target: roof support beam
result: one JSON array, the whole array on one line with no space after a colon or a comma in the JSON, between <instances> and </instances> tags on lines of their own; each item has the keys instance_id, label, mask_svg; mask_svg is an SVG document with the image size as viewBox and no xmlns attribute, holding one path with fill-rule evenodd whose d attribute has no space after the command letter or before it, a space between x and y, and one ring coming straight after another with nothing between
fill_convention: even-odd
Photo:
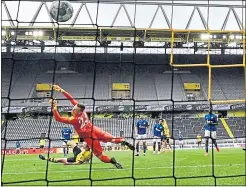
<instances>
[{"instance_id":1,"label":"roof support beam","mask_svg":"<svg viewBox=\"0 0 246 187\"><path fill-rule=\"evenodd\" d=\"M195 11L197 7L194 7L194 8L189 19L185 29L189 29L190 24L193 18Z\"/></svg>"},{"instance_id":2,"label":"roof support beam","mask_svg":"<svg viewBox=\"0 0 246 187\"><path fill-rule=\"evenodd\" d=\"M125 6L126 5L121 4L120 7L119 7L117 12L115 16L111 25L111 27L113 27L117 18L122 7L123 7L124 10L128 18L129 22L131 26L131 27L135 27L134 26L133 22L132 22L128 12Z\"/></svg>"},{"instance_id":3,"label":"roof support beam","mask_svg":"<svg viewBox=\"0 0 246 187\"><path fill-rule=\"evenodd\" d=\"M86 4L85 3L85 7L89 17L92 25L94 25L94 23L88 8Z\"/></svg>"},{"instance_id":4,"label":"roof support beam","mask_svg":"<svg viewBox=\"0 0 246 187\"><path fill-rule=\"evenodd\" d=\"M13 21L7 6L5 1L2 1L3 6L6 12L8 18L8 22L9 21L11 26L15 26L14 22Z\"/></svg>"},{"instance_id":5,"label":"roof support beam","mask_svg":"<svg viewBox=\"0 0 246 187\"><path fill-rule=\"evenodd\" d=\"M119 7L115 16L111 25L111 27L113 27L117 18L120 11L122 7L122 5L119 6L121 7Z\"/></svg>"},{"instance_id":6,"label":"roof support beam","mask_svg":"<svg viewBox=\"0 0 246 187\"><path fill-rule=\"evenodd\" d=\"M55 24L50 14L50 12L48 8L46 1L45 4L44 2L45 8L49 17L50 21L51 22L54 27L55 25Z\"/></svg>"},{"instance_id":7,"label":"roof support beam","mask_svg":"<svg viewBox=\"0 0 246 187\"><path fill-rule=\"evenodd\" d=\"M225 19L223 24L221 30L225 30L225 28L227 24L231 11L231 8L229 8L228 12Z\"/></svg>"},{"instance_id":8,"label":"roof support beam","mask_svg":"<svg viewBox=\"0 0 246 187\"><path fill-rule=\"evenodd\" d=\"M78 17L78 16L80 13L82 9L85 4L83 3L82 2L72 22L71 27L73 27Z\"/></svg>"},{"instance_id":9,"label":"roof support beam","mask_svg":"<svg viewBox=\"0 0 246 187\"><path fill-rule=\"evenodd\" d=\"M44 3L45 2L41 2L39 6L32 19L29 25L29 26L33 26L41 10Z\"/></svg>"},{"instance_id":10,"label":"roof support beam","mask_svg":"<svg viewBox=\"0 0 246 187\"><path fill-rule=\"evenodd\" d=\"M83 7L84 6L89 17L91 24L94 25L91 15L86 4L85 3L81 3L81 4L72 22L71 26L72 28L75 24L81 11Z\"/></svg>"},{"instance_id":11,"label":"roof support beam","mask_svg":"<svg viewBox=\"0 0 246 187\"><path fill-rule=\"evenodd\" d=\"M241 8L245 8L245 5L234 5L216 4L209 4L209 5L205 3L204 4L200 4L193 2L195 3L176 3L157 1L143 0L139 1L133 0L100 0L100 4L125 4L150 5L156 5L179 6L190 6L195 7L193 6L204 7L222 7ZM84 1L78 0L73 0L72 3L98 3L98 0L82 0ZM32 0L32 2L40 2L45 1L43 0ZM46 3L47 2L52 2L55 0L45 0ZM22 0L22 2L30 2L30 0ZM7 1L13 1L11 0L4 0ZM182 2L181 0L180 2Z\"/></svg>"},{"instance_id":12,"label":"roof support beam","mask_svg":"<svg viewBox=\"0 0 246 187\"><path fill-rule=\"evenodd\" d=\"M186 29L189 29L190 25L191 22L194 16L195 11L197 10L199 14L201 20L205 30L208 30L209 28L207 23L199 7L194 7L193 11L192 12L188 22L186 26Z\"/></svg>"},{"instance_id":13,"label":"roof support beam","mask_svg":"<svg viewBox=\"0 0 246 187\"><path fill-rule=\"evenodd\" d=\"M232 11L234 15L237 22L238 26L240 30L243 30L243 25L237 13L233 7L232 10Z\"/></svg>"},{"instance_id":14,"label":"roof support beam","mask_svg":"<svg viewBox=\"0 0 246 187\"><path fill-rule=\"evenodd\" d=\"M208 25L205 19L204 18L204 17L199 7L197 7L197 10L202 21L204 27L207 31L209 29Z\"/></svg>"},{"instance_id":15,"label":"roof support beam","mask_svg":"<svg viewBox=\"0 0 246 187\"><path fill-rule=\"evenodd\" d=\"M125 5L124 3L123 7L127 16L130 23L131 27L134 27L134 25L128 12L125 6Z\"/></svg>"},{"instance_id":16,"label":"roof support beam","mask_svg":"<svg viewBox=\"0 0 246 187\"><path fill-rule=\"evenodd\" d=\"M169 28L171 28L171 25L168 17L164 9L161 5L158 5L158 6L155 13L149 26L149 28L151 28L156 17L158 10L161 9L164 17Z\"/></svg>"}]
</instances>

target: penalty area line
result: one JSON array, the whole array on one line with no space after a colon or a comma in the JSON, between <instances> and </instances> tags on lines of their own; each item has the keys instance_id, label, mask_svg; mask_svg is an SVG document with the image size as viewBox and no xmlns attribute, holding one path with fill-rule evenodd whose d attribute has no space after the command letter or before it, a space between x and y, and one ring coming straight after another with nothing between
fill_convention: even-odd
<instances>
[{"instance_id":1,"label":"penalty area line","mask_svg":"<svg viewBox=\"0 0 246 187\"><path fill-rule=\"evenodd\" d=\"M3 175L12 175L31 174L42 174L47 172L45 171L33 171L31 172L20 172L22 173L16 172L3 172ZM81 172L88 172L91 170L87 169L78 169L74 170L69 170L71 171L63 170L65 171L61 170L62 171L56 170L52 171L48 171L48 173L64 173ZM162 166L164 167L159 167L141 168L134 168L134 170L143 170L160 169L170 169L174 167L172 166ZM212 166L211 164L209 165L200 165L196 166L192 165L184 166L175 166L175 168L195 168L199 167L201 168L210 167ZM246 166L243 164L224 164L220 165L214 165L216 167L235 166ZM114 170L118 170L115 168L99 168L97 169L93 169L90 171L103 171ZM130 168L124 168L122 169L118 169L121 170L133 170Z\"/></svg>"}]
</instances>

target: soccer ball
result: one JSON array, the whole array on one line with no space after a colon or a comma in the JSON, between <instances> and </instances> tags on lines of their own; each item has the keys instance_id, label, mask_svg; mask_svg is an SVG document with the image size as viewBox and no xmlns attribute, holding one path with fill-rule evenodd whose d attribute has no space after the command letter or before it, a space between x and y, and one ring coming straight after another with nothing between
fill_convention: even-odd
<instances>
[{"instance_id":1,"label":"soccer ball","mask_svg":"<svg viewBox=\"0 0 246 187\"><path fill-rule=\"evenodd\" d=\"M61 22L65 22L69 20L73 15L74 9L73 11L73 7L70 2L66 1L54 1L51 6L49 12L50 10L50 14L52 18L56 21Z\"/></svg>"}]
</instances>

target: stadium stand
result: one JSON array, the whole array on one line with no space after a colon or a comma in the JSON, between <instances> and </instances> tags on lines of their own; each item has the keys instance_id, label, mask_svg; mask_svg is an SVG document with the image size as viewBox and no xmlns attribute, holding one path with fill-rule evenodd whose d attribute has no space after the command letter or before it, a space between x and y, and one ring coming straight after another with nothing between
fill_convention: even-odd
<instances>
[{"instance_id":1,"label":"stadium stand","mask_svg":"<svg viewBox=\"0 0 246 187\"><path fill-rule=\"evenodd\" d=\"M245 118L238 118L234 117L236 118L229 118L226 120L228 125L229 125L231 130L235 137L245 137L245 128L246 130L245 122Z\"/></svg>"},{"instance_id":2,"label":"stadium stand","mask_svg":"<svg viewBox=\"0 0 246 187\"><path fill-rule=\"evenodd\" d=\"M21 119L17 120L12 120L8 121L7 125L6 140L23 139L33 139L31 140L26 140L22 141L22 147L37 147L38 145L40 135L42 132L46 133L46 137L48 137L48 133L50 121L49 119ZM180 116L175 116L173 124L175 124L173 131L173 138L178 139L179 132L182 132L183 137L189 139L196 139L197 134L200 133L201 135L201 129L205 122L203 118L187 118L185 119ZM124 137L132 137L132 129L133 119L131 118L122 119L112 118L102 118L100 119L93 119L93 123L97 126L112 134L116 136L120 136L120 131L124 131ZM64 126L64 124L57 122L52 119L51 123L50 130L51 147L59 147L62 145L61 136L61 131ZM245 118L228 118L227 122L235 136L240 138L245 137ZM230 139L228 135L221 122L219 122L217 134L217 139ZM156 122L156 119L147 118L148 122L149 120L150 128L149 126L150 131L148 134L148 138L153 138L152 132L153 126ZM9 149L15 147L15 142L8 141L7 146ZM172 132L172 121L169 119L167 123L170 130L170 136ZM4 130L2 135L3 137L5 132ZM48 140L46 140L46 141L48 145ZM20 133L15 133L18 131ZM136 118L134 121L136 122Z\"/></svg>"},{"instance_id":3,"label":"stadium stand","mask_svg":"<svg viewBox=\"0 0 246 187\"><path fill-rule=\"evenodd\" d=\"M12 99L31 98L35 96L35 85L38 83L53 83L53 77L52 73L47 73L48 70L52 69L52 65L48 63L43 66L35 62L26 62L16 61L10 92L10 98ZM170 99L171 95L172 80L172 75L164 72L153 66L148 66L148 68L139 68L138 73L136 73L134 89L134 98L137 100L145 100L149 99L154 100L161 100ZM217 70L213 72L212 91L212 96L214 100L239 99L244 99L243 81L242 77L237 75L243 75L242 71L236 68L232 70ZM133 77L130 68L126 66L122 66L118 71L113 67L108 66L102 68L96 75L94 97L96 99L111 99L111 88L113 82L128 82L133 88ZM93 91L93 83L94 75L92 70L86 71L88 65L85 65L83 72L75 73L56 74L55 78L55 82L68 91L75 97L82 98L91 98ZM207 98L207 81L208 79L207 72L201 69L194 71L190 69L190 73L184 73L174 74L173 89L173 99L177 101L187 101L186 94L183 88L183 83L188 82L201 82L201 87L200 96L195 99L198 100L203 100ZM7 60L3 60L2 67L7 70L2 73L2 97L7 97L10 83L10 76L12 63ZM10 105L22 106L25 101L12 101ZM41 103L29 102L27 106L47 105L47 102ZM120 102L108 101L106 105L118 105ZM92 100L86 100L83 104L92 104ZM68 105L68 101L61 101L60 105ZM163 104L162 102L156 101L150 104ZM57 98L63 98L62 95L57 95ZM98 101L97 104L103 104L103 102ZM130 102L124 102L124 104L129 104ZM144 102L141 104L149 104L149 103ZM7 104L4 102L3 106Z\"/></svg>"},{"instance_id":4,"label":"stadium stand","mask_svg":"<svg viewBox=\"0 0 246 187\"><path fill-rule=\"evenodd\" d=\"M244 83L243 76L237 76L239 75L243 75L243 70L239 69L241 68L228 69L224 68L226 69L219 69L213 70L212 79L213 79L212 84L212 98L215 100L220 100L241 99L245 99L244 90L243 92L244 87ZM208 78L207 74L203 72L200 70L202 72L199 74L201 78L200 80L202 85L205 92L203 93L207 96L207 92Z\"/></svg>"},{"instance_id":5,"label":"stadium stand","mask_svg":"<svg viewBox=\"0 0 246 187\"><path fill-rule=\"evenodd\" d=\"M11 67L9 66L7 66L5 67L5 63L3 63L2 66L2 68L7 68L6 69L6 73L2 73L2 77L1 88L1 93L4 98L5 95L6 97L8 93L9 83L10 82L9 75L8 75L11 70L10 71Z\"/></svg>"}]
</instances>

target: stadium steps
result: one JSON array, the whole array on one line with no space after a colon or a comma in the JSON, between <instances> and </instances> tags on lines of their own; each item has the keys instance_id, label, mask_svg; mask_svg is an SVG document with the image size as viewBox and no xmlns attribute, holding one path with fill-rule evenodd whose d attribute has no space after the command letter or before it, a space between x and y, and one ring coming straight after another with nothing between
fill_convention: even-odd
<instances>
[{"instance_id":1,"label":"stadium steps","mask_svg":"<svg viewBox=\"0 0 246 187\"><path fill-rule=\"evenodd\" d=\"M182 96L183 100L188 100L186 92L184 88L184 86L183 86L185 81L182 79L181 75L177 74L176 76L180 85L181 85L182 89Z\"/></svg>"},{"instance_id":2,"label":"stadium steps","mask_svg":"<svg viewBox=\"0 0 246 187\"><path fill-rule=\"evenodd\" d=\"M15 69L11 84L11 98L15 98L17 99L27 97L33 97L30 93L32 82L35 76L37 78L36 82L43 82L52 83L53 78L52 74L45 73L48 69L52 68L52 63L49 63L44 66L40 63L32 62L32 64L28 62L22 62L28 64L23 66L21 62L15 65ZM168 74L162 74L151 68L150 69L147 74L147 78L142 76L142 73L137 73L135 95L137 99L170 99L171 95L171 76ZM214 100L237 99L241 99L245 98L244 90L242 90L244 82L237 75L241 73L228 71L226 74L224 71L220 71L212 76L216 78L213 79L212 92ZM91 72L63 76L61 75L56 75L55 83L60 83L62 87L68 88L69 92L76 97L85 97L92 98L93 82L93 73ZM130 82L133 86L132 77L125 67L119 72L112 71L113 75L110 72L110 67L104 71L97 73L98 78L95 85L98 91L95 97L102 98L111 98L111 87L112 81ZM183 80L181 82L175 74L173 95L175 100L185 100L185 93L183 89L183 82L193 80L200 81L203 93L200 99L207 96L207 72L199 71L196 72L192 71L190 75L179 75ZM11 62L9 65L8 61L2 61L2 68L7 71L2 72L2 97L7 97L10 83ZM24 105L19 101L13 101L12 104L18 106ZM112 105L117 104L117 102L102 103ZM61 104L65 105L70 104L62 100ZM102 74L106 75L112 79L110 84L110 78L102 76ZM35 102L29 105L36 106ZM85 104L91 102L86 100Z\"/></svg>"},{"instance_id":3,"label":"stadium steps","mask_svg":"<svg viewBox=\"0 0 246 187\"><path fill-rule=\"evenodd\" d=\"M225 119L224 118L220 118L220 120L228 134L230 138L234 138L234 136L232 132Z\"/></svg>"},{"instance_id":4,"label":"stadium steps","mask_svg":"<svg viewBox=\"0 0 246 187\"><path fill-rule=\"evenodd\" d=\"M220 83L219 78L216 78L215 73L211 76L214 76L212 83L213 84L215 85L212 85L212 89L214 87L218 88L216 90L218 89L218 93L222 95L219 97L222 97L226 99L226 94L223 89L223 87ZM212 92L211 91L212 94L212 98L213 96L213 89Z\"/></svg>"},{"instance_id":5,"label":"stadium steps","mask_svg":"<svg viewBox=\"0 0 246 187\"><path fill-rule=\"evenodd\" d=\"M240 117L238 118L234 117L236 118L229 118L226 120L228 125L230 128L232 132L236 138L240 138L245 137L246 126L245 123L245 118L240 118Z\"/></svg>"},{"instance_id":6,"label":"stadium steps","mask_svg":"<svg viewBox=\"0 0 246 187\"><path fill-rule=\"evenodd\" d=\"M155 92L154 90L155 99L156 97L158 100L158 94L156 82L154 77L150 76L148 77L151 78L153 82ZM158 103L159 105L159 102Z\"/></svg>"}]
</instances>

